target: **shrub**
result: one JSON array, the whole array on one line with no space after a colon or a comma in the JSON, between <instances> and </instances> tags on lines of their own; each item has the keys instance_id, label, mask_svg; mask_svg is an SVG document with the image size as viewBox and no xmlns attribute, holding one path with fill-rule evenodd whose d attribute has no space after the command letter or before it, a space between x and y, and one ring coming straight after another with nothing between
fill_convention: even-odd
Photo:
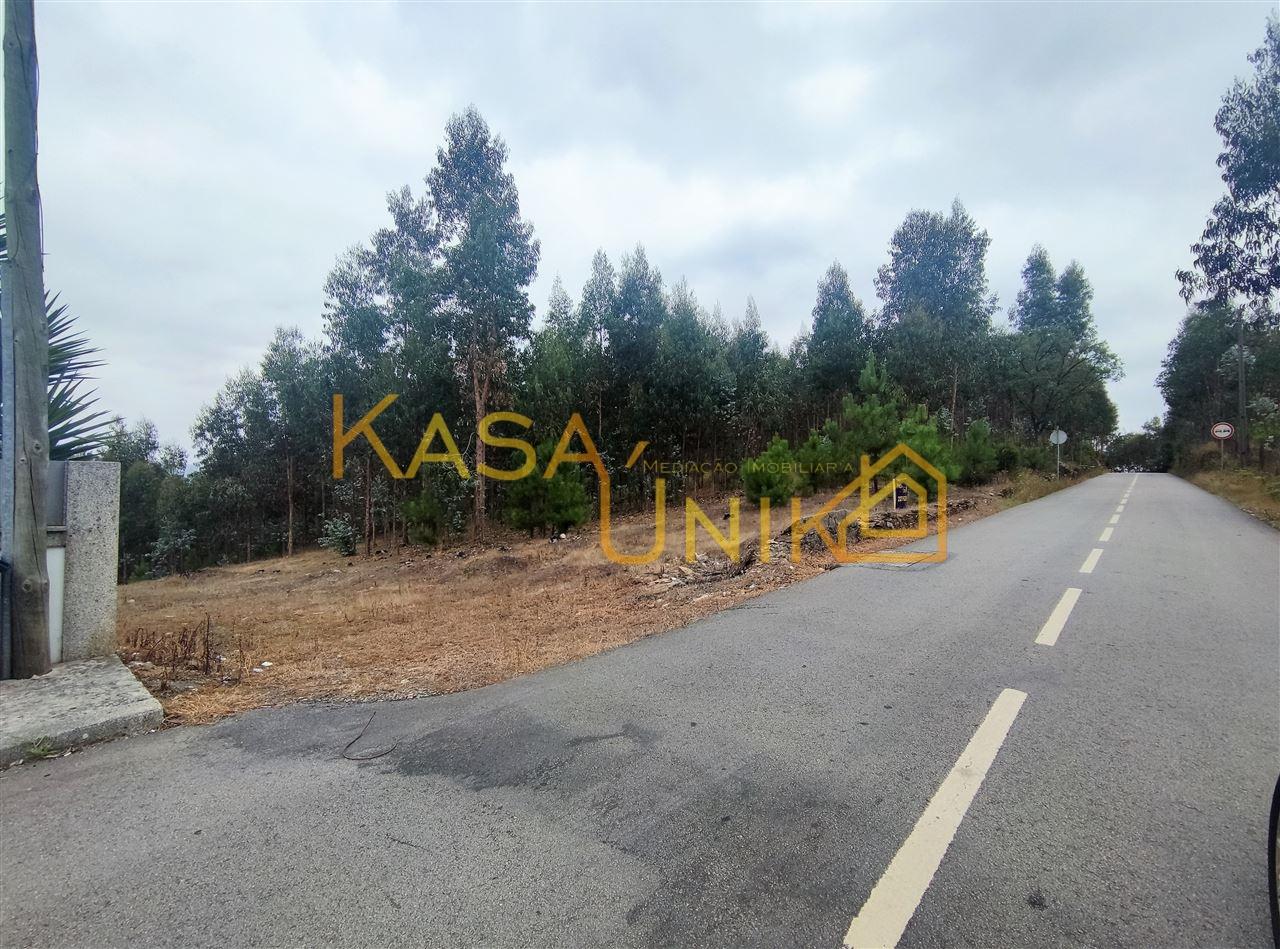
<instances>
[{"instance_id":1,"label":"shrub","mask_svg":"<svg viewBox=\"0 0 1280 949\"><path fill-rule=\"evenodd\" d=\"M961 470L960 477L963 484L972 485L989 481L997 469L998 463L998 452L992 441L990 425L986 420L977 420L970 423L960 446L958 460Z\"/></svg>"},{"instance_id":2,"label":"shrub","mask_svg":"<svg viewBox=\"0 0 1280 949\"><path fill-rule=\"evenodd\" d=\"M909 446L925 460L942 472L949 482L957 480L961 470L953 459L949 447L940 436L935 419L929 417L924 406L918 406L899 426L899 441ZM904 473L912 477L927 490L929 497L937 497L937 485L933 478L929 477L913 462L903 460L893 466L896 473Z\"/></svg>"},{"instance_id":3,"label":"shrub","mask_svg":"<svg viewBox=\"0 0 1280 949\"><path fill-rule=\"evenodd\" d=\"M405 521L407 536L410 543L424 545L434 545L443 541L448 533L448 524L443 505L436 496L428 491L424 491L417 498L409 499L401 504L401 512Z\"/></svg>"},{"instance_id":4,"label":"shrub","mask_svg":"<svg viewBox=\"0 0 1280 949\"><path fill-rule=\"evenodd\" d=\"M567 463L558 466L553 477L547 480L543 475L555 446L548 441L538 446L537 453L538 462L534 471L522 479L509 483L505 496L504 517L514 528L528 530L531 536L536 532L552 529L558 532L579 524L587 519L591 506L585 487L581 470L577 464Z\"/></svg>"},{"instance_id":5,"label":"shrub","mask_svg":"<svg viewBox=\"0 0 1280 949\"><path fill-rule=\"evenodd\" d=\"M827 488L850 481L855 475L848 466L848 456L841 444L848 440L835 421L827 421L821 431L811 431L809 437L795 452L797 488L808 494L820 488Z\"/></svg>"},{"instance_id":6,"label":"shrub","mask_svg":"<svg viewBox=\"0 0 1280 949\"><path fill-rule=\"evenodd\" d=\"M758 503L762 497L768 497L774 505L784 503L796 494L801 485L796 472L797 463L786 440L775 436L763 453L755 458L745 460L740 467L745 494L754 503Z\"/></svg>"},{"instance_id":7,"label":"shrub","mask_svg":"<svg viewBox=\"0 0 1280 949\"><path fill-rule=\"evenodd\" d=\"M325 520L318 543L322 546L328 548L342 556L351 556L355 554L357 539L355 530L349 522L341 517Z\"/></svg>"},{"instance_id":8,"label":"shrub","mask_svg":"<svg viewBox=\"0 0 1280 949\"><path fill-rule=\"evenodd\" d=\"M1010 441L1002 441L996 449L996 460L997 470L1012 474L1017 471L1020 466L1020 456L1018 446Z\"/></svg>"},{"instance_id":9,"label":"shrub","mask_svg":"<svg viewBox=\"0 0 1280 949\"><path fill-rule=\"evenodd\" d=\"M442 543L450 537L461 533L465 527L471 492L471 484L460 478L454 470L435 466L424 466L417 478L420 484L419 495L402 503L401 512L405 521L407 537L411 543L430 546Z\"/></svg>"}]
</instances>

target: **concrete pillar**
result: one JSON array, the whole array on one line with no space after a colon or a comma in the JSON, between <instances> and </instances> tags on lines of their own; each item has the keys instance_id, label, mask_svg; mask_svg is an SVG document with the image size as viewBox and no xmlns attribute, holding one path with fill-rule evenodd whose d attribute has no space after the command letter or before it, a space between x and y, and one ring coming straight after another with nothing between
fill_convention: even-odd
<instances>
[{"instance_id":1,"label":"concrete pillar","mask_svg":"<svg viewBox=\"0 0 1280 949\"><path fill-rule=\"evenodd\" d=\"M62 661L69 661L113 654L116 648L117 577L119 514L120 466L117 462L75 461L66 463L65 583L63 592Z\"/></svg>"}]
</instances>

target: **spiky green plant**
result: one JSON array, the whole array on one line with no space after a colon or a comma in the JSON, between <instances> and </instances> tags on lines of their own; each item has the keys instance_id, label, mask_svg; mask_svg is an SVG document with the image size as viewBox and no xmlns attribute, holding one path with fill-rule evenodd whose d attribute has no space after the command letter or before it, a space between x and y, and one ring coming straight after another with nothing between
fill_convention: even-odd
<instances>
[{"instance_id":1,"label":"spiky green plant","mask_svg":"<svg viewBox=\"0 0 1280 949\"><path fill-rule=\"evenodd\" d=\"M45 307L48 330L48 423L51 460L67 460L87 457L101 450L112 423L106 412L95 410L97 400L94 391L84 389L92 370L104 364L96 357L100 350L90 344L86 335L76 330L74 316L68 312L67 306L46 295ZM5 215L0 211L0 262L7 256L7 232Z\"/></svg>"}]
</instances>

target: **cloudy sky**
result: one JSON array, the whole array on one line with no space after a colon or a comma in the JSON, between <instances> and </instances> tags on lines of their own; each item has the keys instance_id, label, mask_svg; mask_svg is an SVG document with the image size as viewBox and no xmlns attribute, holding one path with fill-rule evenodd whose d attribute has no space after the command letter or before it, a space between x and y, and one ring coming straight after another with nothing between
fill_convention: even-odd
<instances>
[{"instance_id":1,"label":"cloudy sky","mask_svg":"<svg viewBox=\"0 0 1280 949\"><path fill-rule=\"evenodd\" d=\"M669 282L685 276L703 303L737 317L752 294L774 338L789 342L809 316L817 280L834 258L844 263L864 303L877 305L872 282L895 226L911 208L945 209L958 195L992 239L987 271L1003 307L1014 300L1021 263L1034 243L1043 243L1059 266L1078 258L1093 282L1099 328L1125 361L1126 378L1111 388L1125 429L1163 411L1154 376L1183 310L1174 277L1220 190L1212 119L1220 97L1262 39L1270 3L1154 5L625 5L117 4L48 2L36 5L41 69L41 176L46 226L46 277L107 355L99 390L106 407L129 418L150 417L166 439L188 444L190 423L229 373L256 361L276 324L322 329L323 281L336 256L384 223L384 193L407 182L420 189L449 114L473 102L507 141L525 212L542 240L542 267L532 295L541 309L557 272L576 294L598 246L614 259L640 241Z\"/></svg>"}]
</instances>

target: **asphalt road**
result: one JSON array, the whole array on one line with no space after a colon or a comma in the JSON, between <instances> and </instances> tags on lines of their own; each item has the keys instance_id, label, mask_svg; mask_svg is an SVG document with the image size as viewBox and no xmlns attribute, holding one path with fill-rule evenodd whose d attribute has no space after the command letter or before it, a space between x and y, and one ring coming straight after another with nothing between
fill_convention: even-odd
<instances>
[{"instance_id":1,"label":"asphalt road","mask_svg":"<svg viewBox=\"0 0 1280 949\"><path fill-rule=\"evenodd\" d=\"M847 936L918 946L1267 946L1265 839L1268 796L1280 767L1280 534L1173 476L1113 474L955 530L946 563L905 567L847 566L698 623L588 660L466 694L377 705L292 707L113 743L0 774L0 946L840 946ZM1059 605L1069 588L1081 591L1068 616Z\"/></svg>"}]
</instances>

